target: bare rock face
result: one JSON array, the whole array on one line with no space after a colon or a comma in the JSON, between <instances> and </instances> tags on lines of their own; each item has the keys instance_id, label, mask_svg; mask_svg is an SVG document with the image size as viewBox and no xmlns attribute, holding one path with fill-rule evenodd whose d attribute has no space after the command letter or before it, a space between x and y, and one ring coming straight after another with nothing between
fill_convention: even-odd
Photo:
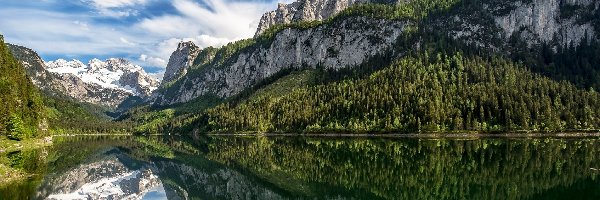
<instances>
[{"instance_id":1,"label":"bare rock face","mask_svg":"<svg viewBox=\"0 0 600 200\"><path fill-rule=\"evenodd\" d=\"M98 105L102 105L111 107L115 107L117 106L126 99L132 94L121 90L109 88L105 88L98 85L94 84L87 83L83 81L78 77L72 74L64 74L52 73L55 78L56 76L55 82L58 86L57 89L51 89L54 91L59 91L63 94L73 98L78 101L90 103Z\"/></svg>"},{"instance_id":2,"label":"bare rock face","mask_svg":"<svg viewBox=\"0 0 600 200\"><path fill-rule=\"evenodd\" d=\"M222 65L206 67L196 74L183 77L179 80L181 83L168 90L174 91L178 95L165 97L166 91L161 91L154 93L151 99L155 104L166 105L187 102L202 95L213 94L222 97L230 97L266 78L286 68L299 68L307 66L313 67L320 66L331 69L338 69L360 65L368 59L378 54L386 52L390 49L404 29L407 23L398 21L379 20L363 17L354 17L333 25L326 25L311 29L304 30L294 29L287 29L277 34L271 44L240 53L232 61Z\"/></svg>"},{"instance_id":3,"label":"bare rock face","mask_svg":"<svg viewBox=\"0 0 600 200\"><path fill-rule=\"evenodd\" d=\"M184 76L187 72L188 67L192 66L193 63L197 56L200 51L199 47L194 44L194 43L190 41L188 42L183 42L179 43L178 47L172 54L169 59L163 79L161 85L172 81Z\"/></svg>"},{"instance_id":4,"label":"bare rock face","mask_svg":"<svg viewBox=\"0 0 600 200\"><path fill-rule=\"evenodd\" d=\"M43 60L39 56L36 52L28 48L16 45L11 44L7 44L12 53L21 63L24 66L34 85L41 89L45 90L56 86L52 80L56 77L45 69L45 65Z\"/></svg>"},{"instance_id":5,"label":"bare rock face","mask_svg":"<svg viewBox=\"0 0 600 200\"><path fill-rule=\"evenodd\" d=\"M323 20L335 15L336 14L353 5L359 3L391 3L402 2L405 0L301 0L288 4L279 3L277 9L266 13L261 17L255 36L255 38L271 27L278 24L287 24L295 22L306 21Z\"/></svg>"},{"instance_id":6,"label":"bare rock face","mask_svg":"<svg viewBox=\"0 0 600 200\"><path fill-rule=\"evenodd\" d=\"M284 69L306 67L321 67L329 69L337 69L353 67L364 63L370 58L377 54L402 55L402 52L393 52L392 48L407 25L412 25L412 21L376 19L365 17L348 17L335 22L307 29L286 28L275 34L273 41L267 45L256 45L234 53L232 58L223 63L204 65L200 68L188 67L173 67L173 69L194 69L194 73L171 73L180 76L172 87L166 87L154 93L150 99L154 104L165 105L184 103L205 95L215 95L222 98L230 97L275 74ZM427 27L462 41L497 51L504 49L511 37L516 37L531 45L546 42L554 42L564 45L599 38L597 20L593 18L600 8L600 0L491 0L481 4L457 4L442 17L436 16L429 19ZM257 37L273 25L326 19L355 4L368 3L405 4L411 0L300 0L290 4L279 4L277 10L266 13L262 16L256 35ZM184 60L188 54L183 54L174 60ZM187 66L189 62L173 62L182 64L173 66ZM182 54L178 50L173 55Z\"/></svg>"},{"instance_id":7,"label":"bare rock face","mask_svg":"<svg viewBox=\"0 0 600 200\"><path fill-rule=\"evenodd\" d=\"M145 71L125 71L119 79L119 83L132 88L136 93L138 95L142 97L146 97L150 95L152 91L156 89L159 84L159 81L153 77L148 75Z\"/></svg>"},{"instance_id":8,"label":"bare rock face","mask_svg":"<svg viewBox=\"0 0 600 200\"><path fill-rule=\"evenodd\" d=\"M600 1L586 0L532 0L530 1L515 1L511 3L514 9L507 13L494 16L494 20L499 27L503 30L506 38L510 37L515 33L521 32L525 34L523 37L528 37L536 39L541 42L549 42L556 38L560 43L565 45L572 43L577 44L584 40L589 40L594 38L596 34L593 27L590 22L578 22L575 16L567 17L561 14L561 9L572 9L579 6L585 9L591 9L592 6L597 11L600 4ZM493 9L493 5L488 8Z\"/></svg>"}]
</instances>

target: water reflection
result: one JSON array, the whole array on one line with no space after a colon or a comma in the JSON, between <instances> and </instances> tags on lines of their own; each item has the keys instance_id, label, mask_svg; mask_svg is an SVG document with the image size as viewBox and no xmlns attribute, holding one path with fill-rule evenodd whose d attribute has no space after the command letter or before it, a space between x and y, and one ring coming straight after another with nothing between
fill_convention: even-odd
<instances>
[{"instance_id":1,"label":"water reflection","mask_svg":"<svg viewBox=\"0 0 600 200\"><path fill-rule=\"evenodd\" d=\"M4 161L33 174L40 174L27 181L13 184L0 189L0 199L75 199L79 198L132 199L363 199L571 199L600 199L600 172L590 168L600 168L599 154L600 140L596 139L565 140L561 139L506 139L450 140L351 138L257 137L204 137L193 140L184 140L178 137L70 137L57 139L52 147L28 152L14 152L2 155Z\"/></svg>"},{"instance_id":2,"label":"water reflection","mask_svg":"<svg viewBox=\"0 0 600 200\"><path fill-rule=\"evenodd\" d=\"M162 183L157 175L153 165L148 163L134 164L136 162L115 148L105 153L102 153L102 157L90 163L84 163L60 175L51 177L46 177L38 190L37 198L58 199L143 199L146 195L151 194L155 196L162 194L159 198L165 199L166 195L164 191Z\"/></svg>"}]
</instances>

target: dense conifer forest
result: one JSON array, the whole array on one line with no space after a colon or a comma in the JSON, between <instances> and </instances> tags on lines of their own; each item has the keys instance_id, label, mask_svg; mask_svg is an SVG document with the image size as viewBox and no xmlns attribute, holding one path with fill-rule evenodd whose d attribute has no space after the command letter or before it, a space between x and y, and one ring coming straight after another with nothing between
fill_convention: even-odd
<instances>
[{"instance_id":1,"label":"dense conifer forest","mask_svg":"<svg viewBox=\"0 0 600 200\"><path fill-rule=\"evenodd\" d=\"M24 139L36 136L40 130L47 126L44 120L44 109L41 96L38 90L30 80L21 64L16 60L5 45L3 37L0 34L0 101L2 105L0 108L0 136L3 136L18 140Z\"/></svg>"},{"instance_id":2,"label":"dense conifer forest","mask_svg":"<svg viewBox=\"0 0 600 200\"><path fill-rule=\"evenodd\" d=\"M396 61L389 67L376 72L364 79L351 79L318 86L297 89L283 96L267 96L249 100L239 104L223 104L207 111L202 126L208 131L258 131L263 132L292 131L315 131L319 132L336 131L388 131L408 132L468 130L483 131L500 131L535 130L539 131L592 129L600 126L598 115L600 95L594 90L579 89L566 81L558 82L533 73L523 66L502 58L484 58L477 56L465 56L459 52L452 55L446 54L425 52Z\"/></svg>"}]
</instances>

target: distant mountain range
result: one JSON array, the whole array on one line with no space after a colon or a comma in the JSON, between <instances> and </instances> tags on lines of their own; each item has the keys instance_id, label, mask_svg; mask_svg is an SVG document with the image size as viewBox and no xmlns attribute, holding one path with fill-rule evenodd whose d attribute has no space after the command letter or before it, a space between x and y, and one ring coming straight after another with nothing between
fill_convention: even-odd
<instances>
[{"instance_id":1,"label":"distant mountain range","mask_svg":"<svg viewBox=\"0 0 600 200\"><path fill-rule=\"evenodd\" d=\"M86 83L99 85L104 88L110 88L124 91L136 96L145 97L157 88L160 81L156 78L146 73L141 67L121 58L111 58L104 61L94 59L90 60L87 65L78 60L67 61L62 59L51 61L45 63L48 71L60 74L72 74L76 76Z\"/></svg>"},{"instance_id":2,"label":"distant mountain range","mask_svg":"<svg viewBox=\"0 0 600 200\"><path fill-rule=\"evenodd\" d=\"M78 60L67 61L63 59L59 59L55 61L44 62L34 50L25 47L8 44L9 47L15 57L21 61L33 83L45 92L50 94L69 97L75 100L115 108L129 97L137 97L144 98L151 94L160 84L160 80L155 77L148 74L141 67L121 58L111 58L104 61L93 59L89 61L87 65Z\"/></svg>"}]
</instances>

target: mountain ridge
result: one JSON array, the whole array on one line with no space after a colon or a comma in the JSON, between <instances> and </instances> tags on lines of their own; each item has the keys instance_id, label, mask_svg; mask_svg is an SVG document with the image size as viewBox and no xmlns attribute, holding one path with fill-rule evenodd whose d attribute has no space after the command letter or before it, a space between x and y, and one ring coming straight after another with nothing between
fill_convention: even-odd
<instances>
[{"instance_id":1,"label":"mountain ridge","mask_svg":"<svg viewBox=\"0 0 600 200\"><path fill-rule=\"evenodd\" d=\"M10 50L25 68L30 78L34 84L44 92L54 96L64 96L77 101L116 108L120 104L132 96L144 96L148 95L159 85L158 80L152 78L140 67L132 64L125 60L113 59L109 59L105 62L97 59L91 59L93 66L89 67L78 60L72 61L67 61L63 59L59 59L55 61L45 62L34 50L18 45L7 44ZM122 83L130 88L118 87L122 85L113 84L113 82ZM113 77L102 77L100 71L104 72L107 75L113 75ZM128 64L126 67L116 66L123 63ZM151 82L146 85L140 85L139 82ZM120 70L121 74L112 72Z\"/></svg>"},{"instance_id":2,"label":"mountain ridge","mask_svg":"<svg viewBox=\"0 0 600 200\"><path fill-rule=\"evenodd\" d=\"M287 68L318 67L332 68L331 59L338 60L335 69L350 68L360 65L367 60L364 52L369 51L395 56L402 56L402 52L397 52L391 49L380 51L378 44L385 46L393 46L395 39L401 35L397 31L390 35L386 34L391 29L387 24L404 23L412 27L419 26L478 47L489 49L493 52L512 52L511 48L525 48L518 44L509 44L511 40L524 41L527 48L547 43L556 43L553 48L599 39L596 30L600 23L591 18L577 21L577 15L568 16L566 10L574 6L581 10L597 11L600 3L587 0L572 0L564 2L558 0L546 1L537 0L525 1L516 0L508 1L491 1L483 4L471 3L459 4L457 0L437 2L426 0L404 1L392 1L385 4L367 4L341 0L324 1L298 1L287 6L298 7L300 3L305 6L309 4L314 13L329 13L320 17L290 18L295 20L273 20L277 22L259 29L275 29L273 36L265 41L260 34L252 40L231 43L223 48L239 48L227 61L208 64L188 66L194 72L180 78L171 88L167 87L157 90L149 100L156 105L169 105L188 102L203 95L212 94L225 98L230 97L280 71ZM381 43L372 43L357 51L348 51L348 56L338 56L339 53L356 41L374 40ZM347 33L363 27L371 28L363 32ZM342 30L324 35L323 29ZM433 4L429 11L417 11L429 4ZM296 12L303 17L302 10L292 9L284 12ZM278 9L275 15L283 15L284 10ZM431 22L427 27L419 24ZM419 48L419 42L413 44L415 48ZM432 12L432 17L423 17ZM312 41L309 38L320 38ZM327 20L319 22L327 16ZM207 60L213 60L215 55ZM361 15L366 12L367 17ZM377 41L387 37L384 41ZM263 34L272 34L267 31ZM371 25L381 23L376 26Z\"/></svg>"},{"instance_id":3,"label":"mountain ridge","mask_svg":"<svg viewBox=\"0 0 600 200\"><path fill-rule=\"evenodd\" d=\"M104 61L94 58L89 61L87 65L80 61L75 59L71 61L67 61L63 59L59 59L54 61L50 61L45 63L47 67L48 71L63 74L74 74L85 82L99 85L105 88L119 89L130 93L136 96L146 97L154 90L158 87L159 81L146 73L142 67L133 64L127 60L122 58L110 58Z\"/></svg>"}]
</instances>

